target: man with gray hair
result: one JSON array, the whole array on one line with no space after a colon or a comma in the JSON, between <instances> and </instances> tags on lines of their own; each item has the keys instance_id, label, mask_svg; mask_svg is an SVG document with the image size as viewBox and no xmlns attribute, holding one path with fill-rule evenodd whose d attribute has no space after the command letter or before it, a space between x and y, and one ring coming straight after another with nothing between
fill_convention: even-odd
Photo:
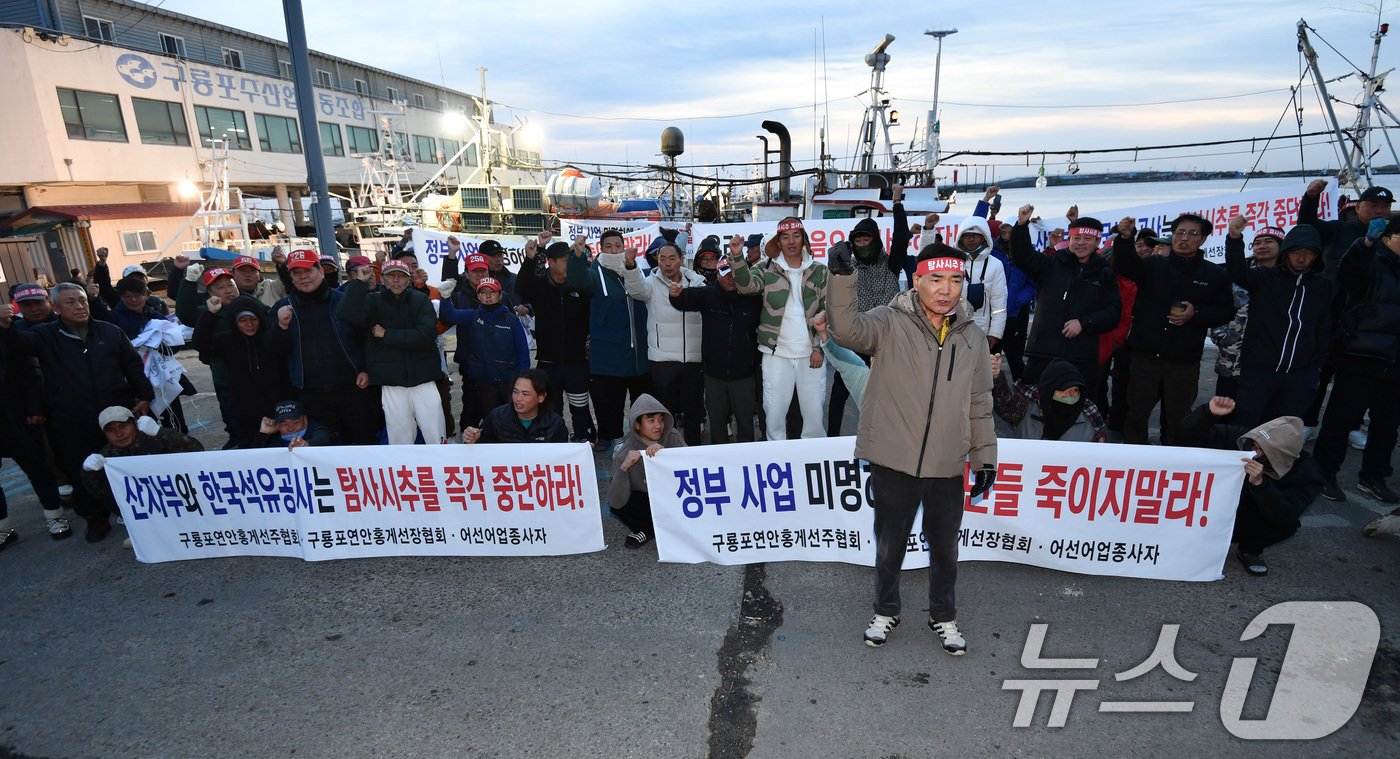
<instances>
[{"instance_id":1,"label":"man with gray hair","mask_svg":"<svg viewBox=\"0 0 1400 759\"><path fill-rule=\"evenodd\" d=\"M58 463L70 483L81 483L84 460L108 443L97 420L102 409L115 405L132 409L136 416L147 415L154 391L144 373L141 358L121 329L110 323L91 320L87 294L82 286L65 283L54 286L50 296L58 319L26 330L12 329L13 310L11 304L0 305L0 346L16 355L37 357L43 372L48 427ZM74 510L87 521L86 540L93 543L105 538L110 529L106 507L80 487L75 487L73 497Z\"/></svg>"}]
</instances>

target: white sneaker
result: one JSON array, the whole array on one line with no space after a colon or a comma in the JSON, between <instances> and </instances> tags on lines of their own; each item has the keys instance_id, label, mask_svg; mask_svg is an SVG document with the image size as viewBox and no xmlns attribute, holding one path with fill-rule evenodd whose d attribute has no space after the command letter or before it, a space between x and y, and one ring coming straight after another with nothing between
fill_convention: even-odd
<instances>
[{"instance_id":1,"label":"white sneaker","mask_svg":"<svg viewBox=\"0 0 1400 759\"><path fill-rule=\"evenodd\" d=\"M47 519L46 524L47 531L53 541L61 540L70 537L72 534L71 528L65 516L61 516L53 518Z\"/></svg>"},{"instance_id":2,"label":"white sneaker","mask_svg":"<svg viewBox=\"0 0 1400 759\"><path fill-rule=\"evenodd\" d=\"M1367 524L1364 528L1363 532L1365 536L1370 537L1387 534L1394 535L1400 535L1400 515L1391 514L1376 519Z\"/></svg>"},{"instance_id":3,"label":"white sneaker","mask_svg":"<svg viewBox=\"0 0 1400 759\"><path fill-rule=\"evenodd\" d=\"M878 647L883 645L887 640L890 632L899 624L900 620L898 616L888 616L876 614L872 619L869 626L864 633L864 642L871 647Z\"/></svg>"},{"instance_id":4,"label":"white sneaker","mask_svg":"<svg viewBox=\"0 0 1400 759\"><path fill-rule=\"evenodd\" d=\"M955 620L942 623L938 623L930 619L928 624L933 631L938 634L941 639L943 649L947 654L958 656L966 653L966 642L959 630Z\"/></svg>"},{"instance_id":5,"label":"white sneaker","mask_svg":"<svg viewBox=\"0 0 1400 759\"><path fill-rule=\"evenodd\" d=\"M1348 433L1348 442L1351 448L1357 450L1364 451L1368 440L1368 433L1364 430L1357 429Z\"/></svg>"}]
</instances>

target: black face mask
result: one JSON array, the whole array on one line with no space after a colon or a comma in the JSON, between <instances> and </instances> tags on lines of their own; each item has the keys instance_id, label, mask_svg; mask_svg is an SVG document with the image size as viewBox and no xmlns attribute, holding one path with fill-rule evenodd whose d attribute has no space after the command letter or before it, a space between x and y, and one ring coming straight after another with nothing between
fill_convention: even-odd
<instances>
[{"instance_id":1,"label":"black face mask","mask_svg":"<svg viewBox=\"0 0 1400 759\"><path fill-rule=\"evenodd\" d=\"M851 244L857 258L864 262L869 262L874 260L880 253L880 246L872 241L871 243L864 245Z\"/></svg>"},{"instance_id":2,"label":"black face mask","mask_svg":"<svg viewBox=\"0 0 1400 759\"><path fill-rule=\"evenodd\" d=\"M707 269L703 268L696 271L703 278L707 285L713 285L717 283L718 277L718 269Z\"/></svg>"}]
</instances>

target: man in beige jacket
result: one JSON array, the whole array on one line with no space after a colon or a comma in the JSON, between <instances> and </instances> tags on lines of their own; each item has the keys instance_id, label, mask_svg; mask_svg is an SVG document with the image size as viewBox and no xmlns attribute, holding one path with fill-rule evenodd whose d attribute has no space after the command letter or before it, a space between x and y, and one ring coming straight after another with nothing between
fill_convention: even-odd
<instances>
[{"instance_id":1,"label":"man in beige jacket","mask_svg":"<svg viewBox=\"0 0 1400 759\"><path fill-rule=\"evenodd\" d=\"M881 646L900 619L899 578L914 517L922 503L924 509L922 526L930 555L929 622L948 654L962 655L967 645L956 623L955 589L959 532L963 510L967 460L976 474L972 497L985 493L995 480L996 440L993 426L991 362L987 340L962 297L966 255L941 243L926 246L918 257L912 290L900 294L890 304L857 314L855 281L848 255L833 255L828 296L827 329L838 344L872 356L871 372L862 403L855 455L870 462L877 558L875 615L863 637L868 646Z\"/></svg>"}]
</instances>

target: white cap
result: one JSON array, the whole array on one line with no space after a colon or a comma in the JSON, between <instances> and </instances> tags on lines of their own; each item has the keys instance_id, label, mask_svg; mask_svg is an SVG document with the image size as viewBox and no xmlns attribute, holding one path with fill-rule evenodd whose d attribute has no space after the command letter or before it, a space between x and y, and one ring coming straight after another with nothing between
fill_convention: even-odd
<instances>
[{"instance_id":1,"label":"white cap","mask_svg":"<svg viewBox=\"0 0 1400 759\"><path fill-rule=\"evenodd\" d=\"M135 418L133 412L125 407L117 406L112 406L104 409L99 416L99 428L105 430L106 426L115 422L126 422L131 421Z\"/></svg>"},{"instance_id":2,"label":"white cap","mask_svg":"<svg viewBox=\"0 0 1400 759\"><path fill-rule=\"evenodd\" d=\"M142 266L133 264L124 268L122 272L122 277L126 277L138 272L143 275L148 274Z\"/></svg>"}]
</instances>

